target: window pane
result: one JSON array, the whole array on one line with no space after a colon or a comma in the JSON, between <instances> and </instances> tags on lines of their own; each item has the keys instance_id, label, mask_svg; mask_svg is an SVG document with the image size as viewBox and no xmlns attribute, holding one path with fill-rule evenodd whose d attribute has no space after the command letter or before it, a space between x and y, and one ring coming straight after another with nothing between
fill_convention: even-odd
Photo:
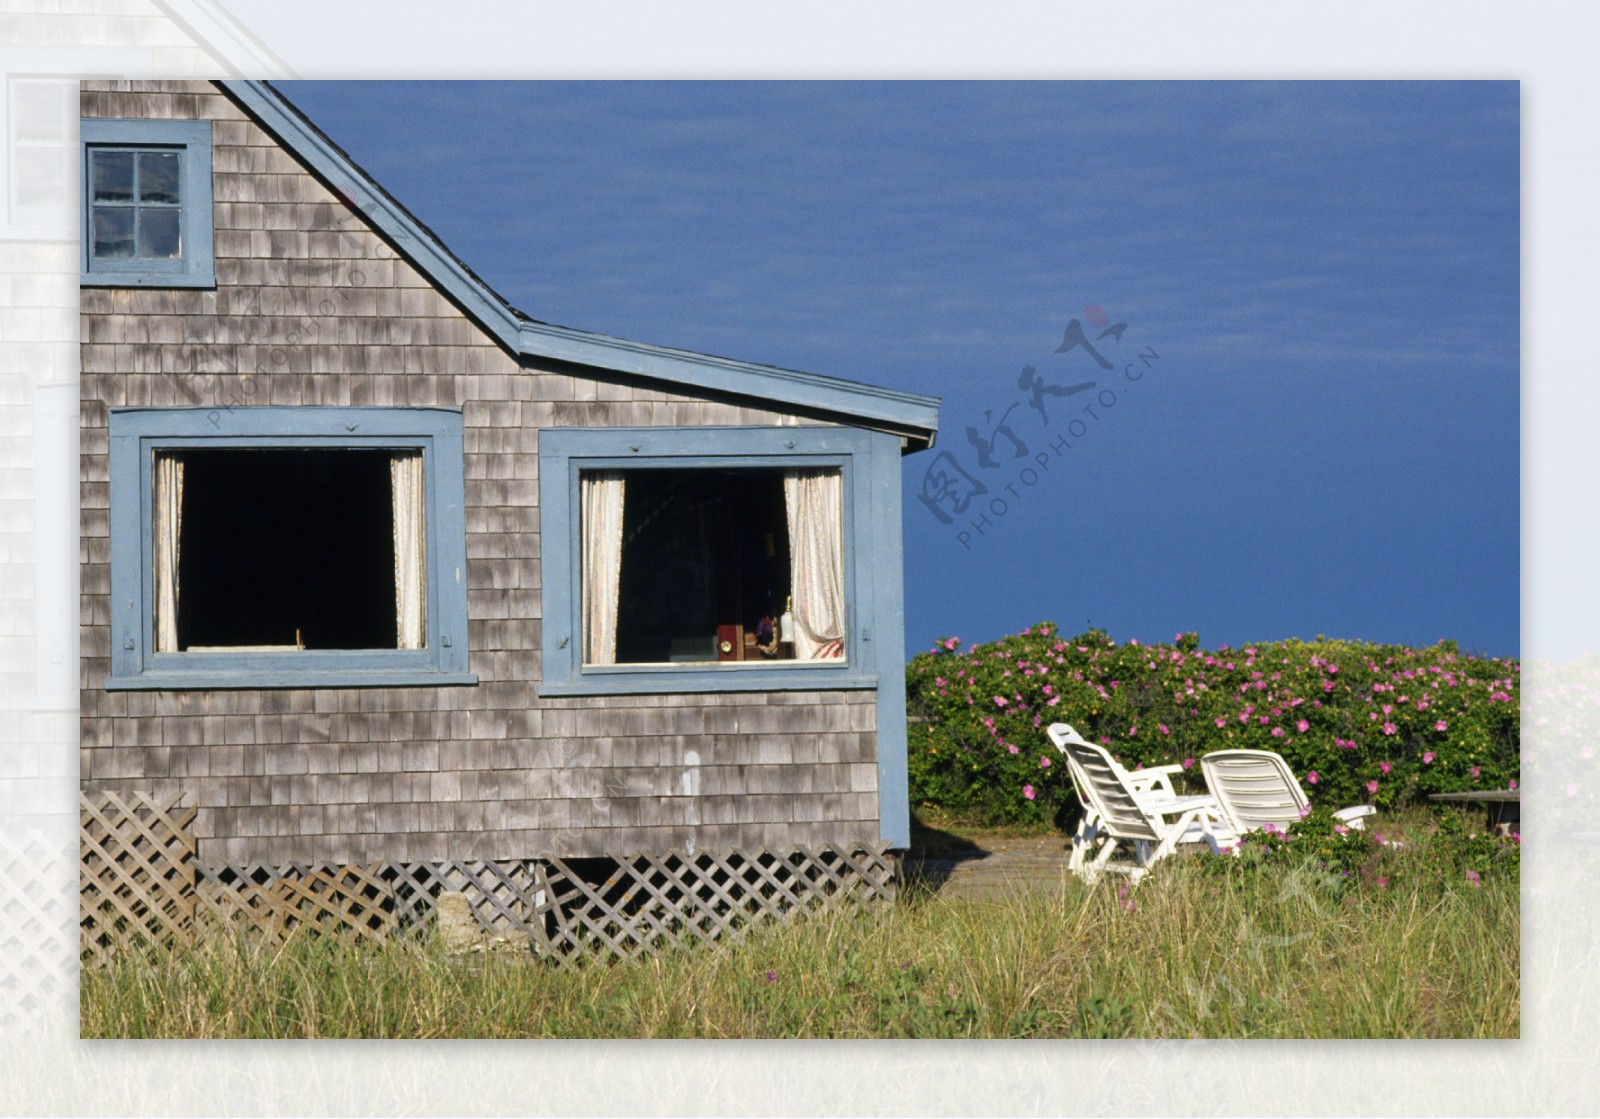
<instances>
[{"instance_id":1,"label":"window pane","mask_svg":"<svg viewBox=\"0 0 1600 1119\"><path fill-rule=\"evenodd\" d=\"M47 210L58 212L48 215L53 218L59 213L67 213L76 198L70 184L71 165L68 156L71 149L41 147L17 149L14 153L13 197L19 208Z\"/></svg>"},{"instance_id":2,"label":"window pane","mask_svg":"<svg viewBox=\"0 0 1600 1119\"><path fill-rule=\"evenodd\" d=\"M714 663L794 659L794 646L777 641L777 625L788 601L791 563L781 469L711 470L648 469L626 471L615 640L615 664Z\"/></svg>"},{"instance_id":3,"label":"window pane","mask_svg":"<svg viewBox=\"0 0 1600 1119\"><path fill-rule=\"evenodd\" d=\"M132 152L96 151L92 157L93 202L130 202L133 196L133 156Z\"/></svg>"},{"instance_id":4,"label":"window pane","mask_svg":"<svg viewBox=\"0 0 1600 1119\"><path fill-rule=\"evenodd\" d=\"M134 254L133 230L134 212L126 208L97 208L93 212L93 257L104 260L131 259Z\"/></svg>"},{"instance_id":5,"label":"window pane","mask_svg":"<svg viewBox=\"0 0 1600 1119\"><path fill-rule=\"evenodd\" d=\"M177 259L181 256L180 245L179 211L175 209L141 208L139 212L139 258L144 259Z\"/></svg>"},{"instance_id":6,"label":"window pane","mask_svg":"<svg viewBox=\"0 0 1600 1119\"><path fill-rule=\"evenodd\" d=\"M38 145L63 147L67 145L68 127L77 99L77 83L51 79L12 79L11 90L13 137L18 144L30 146Z\"/></svg>"},{"instance_id":7,"label":"window pane","mask_svg":"<svg viewBox=\"0 0 1600 1119\"><path fill-rule=\"evenodd\" d=\"M172 152L145 152L138 155L139 167L138 184L140 201L176 205L179 201L179 156Z\"/></svg>"},{"instance_id":8,"label":"window pane","mask_svg":"<svg viewBox=\"0 0 1600 1119\"><path fill-rule=\"evenodd\" d=\"M178 645L181 650L256 647L319 650L393 649L397 647L396 576L390 452L377 450L251 449L184 451L177 596Z\"/></svg>"}]
</instances>

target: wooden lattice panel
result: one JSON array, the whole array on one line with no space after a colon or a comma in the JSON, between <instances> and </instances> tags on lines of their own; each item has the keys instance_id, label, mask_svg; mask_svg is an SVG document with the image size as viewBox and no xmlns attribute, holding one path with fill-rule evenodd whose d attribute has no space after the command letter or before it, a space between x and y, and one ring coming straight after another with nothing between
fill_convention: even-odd
<instances>
[{"instance_id":1,"label":"wooden lattice panel","mask_svg":"<svg viewBox=\"0 0 1600 1119\"><path fill-rule=\"evenodd\" d=\"M0 947L0 1027L18 1036L44 1015L74 1001L69 995L75 988L78 958L70 889L62 889L75 873L70 831L64 838L32 830L17 836L0 833Z\"/></svg>"},{"instance_id":2,"label":"wooden lattice panel","mask_svg":"<svg viewBox=\"0 0 1600 1119\"><path fill-rule=\"evenodd\" d=\"M201 924L281 937L297 929L343 933L374 941L429 929L442 891L463 892L485 933L529 934L536 950L561 962L599 955L626 959L672 946L735 937L753 923L851 899L872 903L894 899L897 866L882 846L866 850L829 844L783 850L645 853L605 858L394 863L363 866L302 863L209 867L198 859L191 830L196 810L137 794L126 800L109 794L82 801L80 947L100 958L122 944L190 942Z\"/></svg>"},{"instance_id":3,"label":"wooden lattice panel","mask_svg":"<svg viewBox=\"0 0 1600 1119\"><path fill-rule=\"evenodd\" d=\"M135 793L125 799L111 792L92 797L80 796L80 947L99 956L120 943L186 941L192 936L195 899L193 873L195 846L190 830L197 810L180 806L181 796L159 802L144 793Z\"/></svg>"},{"instance_id":4,"label":"wooden lattice panel","mask_svg":"<svg viewBox=\"0 0 1600 1119\"><path fill-rule=\"evenodd\" d=\"M260 933L283 936L301 927L328 932L343 931L371 940L384 940L392 930L392 888L384 865L362 866L311 865L296 863L275 866L255 865L214 870L196 860L194 864L197 881L196 898L201 908L228 926L243 923Z\"/></svg>"},{"instance_id":5,"label":"wooden lattice panel","mask_svg":"<svg viewBox=\"0 0 1600 1119\"><path fill-rule=\"evenodd\" d=\"M442 889L466 893L479 923L492 933L529 932L542 941L547 914L552 906L543 868L533 860L389 864L394 897L394 920L399 928L422 927L432 916L437 895Z\"/></svg>"},{"instance_id":6,"label":"wooden lattice panel","mask_svg":"<svg viewBox=\"0 0 1600 1119\"><path fill-rule=\"evenodd\" d=\"M853 849L826 844L816 848L796 847L783 852L757 851L643 853L614 857L602 878L587 859L584 865L553 858L548 860L552 907L548 946L558 955L598 952L624 959L691 942L710 942L738 934L758 920L788 917L805 909L851 899L869 903L892 901L895 891L895 864L884 848Z\"/></svg>"}]
</instances>

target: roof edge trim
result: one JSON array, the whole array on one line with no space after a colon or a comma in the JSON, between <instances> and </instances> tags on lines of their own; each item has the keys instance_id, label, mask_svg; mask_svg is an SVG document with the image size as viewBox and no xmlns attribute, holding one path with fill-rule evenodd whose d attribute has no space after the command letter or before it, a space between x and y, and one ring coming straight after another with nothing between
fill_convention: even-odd
<instances>
[{"instance_id":1,"label":"roof edge trim","mask_svg":"<svg viewBox=\"0 0 1600 1119\"><path fill-rule=\"evenodd\" d=\"M554 359L618 373L639 375L674 384L803 407L893 430L925 447L932 445L937 431L939 399L837 378L669 348L533 321L513 308L446 248L438 237L377 183L280 92L264 81L223 79L217 82L238 104L333 187L412 263L508 351L526 357Z\"/></svg>"}]
</instances>

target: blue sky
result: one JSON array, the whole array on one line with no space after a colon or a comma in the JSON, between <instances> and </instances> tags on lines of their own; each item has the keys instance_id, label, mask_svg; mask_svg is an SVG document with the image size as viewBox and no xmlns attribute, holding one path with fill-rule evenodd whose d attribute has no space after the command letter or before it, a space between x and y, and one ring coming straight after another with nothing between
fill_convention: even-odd
<instances>
[{"instance_id":1,"label":"blue sky","mask_svg":"<svg viewBox=\"0 0 1600 1119\"><path fill-rule=\"evenodd\" d=\"M1516 83L355 83L284 83L285 92L515 306L544 321L943 396L939 448L905 459L906 625L910 652L948 634L981 641L1044 619L1150 642L1195 629L1205 645L1320 634L1417 644L1449 637L1490 655L1519 653L1519 97ZM940 450L990 490L945 525L915 498ZM1127 330L1096 344L1116 368L1108 374L1081 350L1055 354L1067 324L1093 305ZM1027 455L983 469L965 432L1006 414ZM1017 387L1023 365L1053 386L1097 382L1093 391L1047 400L1048 429ZM1028 485L1016 472L1060 434L1071 443ZM1159 354L1136 383L1121 372L1136 352ZM996 496L1007 505L979 534L970 524Z\"/></svg>"}]
</instances>

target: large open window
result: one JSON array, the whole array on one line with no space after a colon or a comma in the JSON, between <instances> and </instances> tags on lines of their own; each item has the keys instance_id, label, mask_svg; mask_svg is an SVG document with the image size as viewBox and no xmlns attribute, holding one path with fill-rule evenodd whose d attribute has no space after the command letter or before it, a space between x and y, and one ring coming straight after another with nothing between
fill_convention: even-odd
<instances>
[{"instance_id":1,"label":"large open window","mask_svg":"<svg viewBox=\"0 0 1600 1119\"><path fill-rule=\"evenodd\" d=\"M549 694L690 690L774 690L867 685L876 671L858 647L870 630L872 581L855 543L868 518L868 495L856 480L867 455L868 433L838 427L541 431L541 507L545 621L544 693Z\"/></svg>"},{"instance_id":2,"label":"large open window","mask_svg":"<svg viewBox=\"0 0 1600 1119\"><path fill-rule=\"evenodd\" d=\"M842 476L841 469L659 469L587 471L580 475L585 664L719 664L845 659Z\"/></svg>"},{"instance_id":3,"label":"large open window","mask_svg":"<svg viewBox=\"0 0 1600 1119\"><path fill-rule=\"evenodd\" d=\"M164 451L156 457L156 611L154 626L158 652L190 651L419 648L425 621L419 587L426 566L421 534L420 451L293 448Z\"/></svg>"},{"instance_id":4,"label":"large open window","mask_svg":"<svg viewBox=\"0 0 1600 1119\"><path fill-rule=\"evenodd\" d=\"M113 595L127 610L115 620L112 687L338 685L467 681L460 412L439 409L254 408L231 410L163 409L121 410L112 413Z\"/></svg>"}]
</instances>

